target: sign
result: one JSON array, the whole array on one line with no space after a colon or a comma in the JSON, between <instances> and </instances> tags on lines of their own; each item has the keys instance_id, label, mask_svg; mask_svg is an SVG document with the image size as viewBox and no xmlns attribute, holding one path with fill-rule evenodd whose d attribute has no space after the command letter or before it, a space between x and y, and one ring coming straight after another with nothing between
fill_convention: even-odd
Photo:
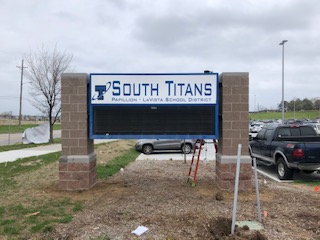
<instances>
[{"instance_id":1,"label":"sign","mask_svg":"<svg viewBox=\"0 0 320 240\"><path fill-rule=\"evenodd\" d=\"M206 138L217 138L218 114L218 74L214 73L167 74L100 74L94 73L90 75L90 138L185 138L189 137Z\"/></svg>"},{"instance_id":2,"label":"sign","mask_svg":"<svg viewBox=\"0 0 320 240\"><path fill-rule=\"evenodd\" d=\"M200 75L91 75L91 104L216 104L216 99L217 85L211 74L202 74Z\"/></svg>"}]
</instances>

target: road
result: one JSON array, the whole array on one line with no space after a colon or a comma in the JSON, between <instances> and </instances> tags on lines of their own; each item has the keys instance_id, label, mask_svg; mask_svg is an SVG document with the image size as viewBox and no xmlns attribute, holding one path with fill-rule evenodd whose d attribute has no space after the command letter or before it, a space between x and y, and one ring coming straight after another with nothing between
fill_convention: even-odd
<instances>
[{"instance_id":1,"label":"road","mask_svg":"<svg viewBox=\"0 0 320 240\"><path fill-rule=\"evenodd\" d=\"M22 133L18 133L12 134L12 133L10 134L0 134L0 146L16 144L17 143L22 143ZM56 130L54 131L53 132L53 137L56 138L60 138L61 136L61 130Z\"/></svg>"}]
</instances>

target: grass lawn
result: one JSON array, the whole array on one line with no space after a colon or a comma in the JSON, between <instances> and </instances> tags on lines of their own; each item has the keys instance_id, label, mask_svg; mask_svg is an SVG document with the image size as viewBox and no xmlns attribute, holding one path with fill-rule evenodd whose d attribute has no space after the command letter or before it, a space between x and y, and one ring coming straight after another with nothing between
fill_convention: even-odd
<instances>
[{"instance_id":1,"label":"grass lawn","mask_svg":"<svg viewBox=\"0 0 320 240\"><path fill-rule=\"evenodd\" d=\"M38 236L44 237L46 233L53 232L56 224L61 223L66 223L71 222L75 213L84 209L84 202L71 198L72 194L66 195L58 197L53 194L46 194L48 187L57 188L56 183L58 176L58 162L62 152L58 152L40 156L21 159L14 162L2 163L0 165L0 201L0 240L3 236L8 239L29 239ZM135 160L139 153L132 148L116 157L106 164L97 164L97 178L104 179L116 173L130 162ZM101 145L111 144L109 143L101 143L94 146L97 148ZM109 239L106 235L98 239Z\"/></svg>"},{"instance_id":2,"label":"grass lawn","mask_svg":"<svg viewBox=\"0 0 320 240\"><path fill-rule=\"evenodd\" d=\"M98 165L97 170L97 178L103 179L113 175L119 172L121 168L123 168L127 165L132 161L138 157L140 153L138 152L133 148L127 152L123 154L120 156L116 157L111 161L108 163L104 165Z\"/></svg>"},{"instance_id":3,"label":"grass lawn","mask_svg":"<svg viewBox=\"0 0 320 240\"><path fill-rule=\"evenodd\" d=\"M318 111L300 111L298 112L285 112L285 119L309 119L314 120L315 118L320 116L320 112ZM282 118L282 113L280 112L260 112L258 113L250 113L249 115L250 119L261 120L280 119Z\"/></svg>"},{"instance_id":4,"label":"grass lawn","mask_svg":"<svg viewBox=\"0 0 320 240\"><path fill-rule=\"evenodd\" d=\"M303 184L311 187L315 187L319 186L320 188L320 181L303 180L295 180L294 183L301 184Z\"/></svg>"},{"instance_id":5,"label":"grass lawn","mask_svg":"<svg viewBox=\"0 0 320 240\"><path fill-rule=\"evenodd\" d=\"M45 197L43 198L34 197L25 193L31 191L31 187L29 184L35 181L31 178L37 175L36 173L42 168L51 164L54 164L59 158L62 153L58 152L37 157L32 157L16 160L18 161L0 164L0 194L2 197L0 201L0 235L14 239L16 237L24 236L29 237L33 234L39 232L48 232L53 230L53 225L56 223L63 223L71 221L74 213L82 209L81 202L73 202L66 198L64 199L58 199ZM25 182L25 176L29 180Z\"/></svg>"}]
</instances>

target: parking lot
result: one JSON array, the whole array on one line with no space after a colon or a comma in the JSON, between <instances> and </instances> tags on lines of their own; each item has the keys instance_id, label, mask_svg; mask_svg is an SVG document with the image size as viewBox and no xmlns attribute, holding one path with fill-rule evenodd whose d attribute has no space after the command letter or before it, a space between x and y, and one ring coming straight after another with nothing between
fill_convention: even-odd
<instances>
[{"instance_id":1,"label":"parking lot","mask_svg":"<svg viewBox=\"0 0 320 240\"><path fill-rule=\"evenodd\" d=\"M307 174L302 172L295 172L294 177L293 175L293 180L280 180L277 176L275 166L268 166L258 163L257 168L258 173L273 181L286 183L291 182L295 180L320 181L320 173L315 172L311 174ZM142 153L138 157L136 160L159 160L157 161L164 160L185 160L190 162L192 158L193 154L192 153L188 154L184 154L180 151L170 151L157 151L147 155ZM203 145L200 157L200 161L215 161L216 157L214 145L211 140L206 140L207 144Z\"/></svg>"},{"instance_id":2,"label":"parking lot","mask_svg":"<svg viewBox=\"0 0 320 240\"><path fill-rule=\"evenodd\" d=\"M278 182L292 182L296 180L313 181L320 181L320 174L319 172L315 172L311 174L307 174L301 171L297 172L295 172L293 176L293 180L279 180L278 176L277 178L276 170L275 166L268 166L260 164L258 164L257 169L259 173L267 177L268 178Z\"/></svg>"}]
</instances>

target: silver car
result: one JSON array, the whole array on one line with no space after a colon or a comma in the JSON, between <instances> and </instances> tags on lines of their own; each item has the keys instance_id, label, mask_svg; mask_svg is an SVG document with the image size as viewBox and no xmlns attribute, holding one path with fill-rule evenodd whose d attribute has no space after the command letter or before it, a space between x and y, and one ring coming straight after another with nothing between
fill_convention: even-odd
<instances>
[{"instance_id":1,"label":"silver car","mask_svg":"<svg viewBox=\"0 0 320 240\"><path fill-rule=\"evenodd\" d=\"M136 150L142 152L146 154L150 154L154 151L161 150L179 150L183 152L183 153L190 154L193 149L196 142L196 139L184 139L186 140L180 139L141 139L136 142L135 147Z\"/></svg>"},{"instance_id":2,"label":"silver car","mask_svg":"<svg viewBox=\"0 0 320 240\"><path fill-rule=\"evenodd\" d=\"M309 125L313 127L317 133L319 136L320 134L320 124L318 123L310 123Z\"/></svg>"}]
</instances>

